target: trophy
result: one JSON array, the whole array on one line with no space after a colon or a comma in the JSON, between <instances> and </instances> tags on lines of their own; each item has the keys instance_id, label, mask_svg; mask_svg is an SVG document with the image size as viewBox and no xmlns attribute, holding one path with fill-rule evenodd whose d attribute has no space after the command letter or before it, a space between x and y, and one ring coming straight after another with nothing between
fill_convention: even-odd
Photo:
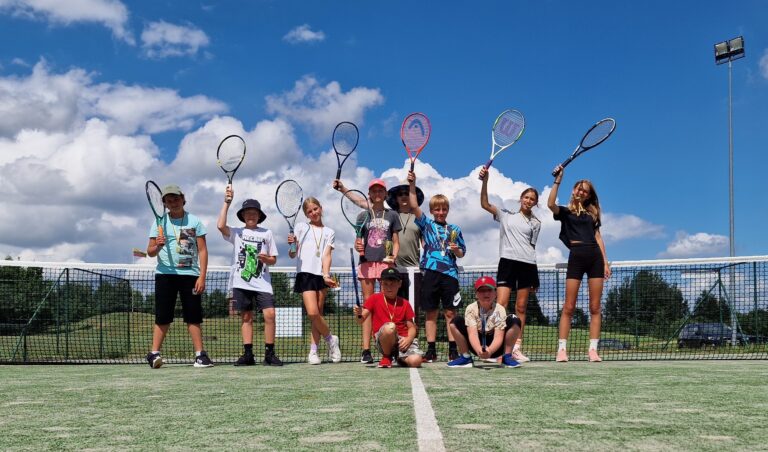
<instances>
[{"instance_id":1,"label":"trophy","mask_svg":"<svg viewBox=\"0 0 768 452\"><path fill-rule=\"evenodd\" d=\"M384 262L390 263L394 262L394 259L392 255L393 251L393 244L392 240L385 240L384 243L385 255Z\"/></svg>"}]
</instances>

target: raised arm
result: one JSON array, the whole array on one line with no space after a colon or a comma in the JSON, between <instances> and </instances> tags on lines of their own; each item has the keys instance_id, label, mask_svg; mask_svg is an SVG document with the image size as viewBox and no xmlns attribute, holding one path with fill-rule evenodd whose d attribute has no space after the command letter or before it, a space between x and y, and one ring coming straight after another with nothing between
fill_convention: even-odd
<instances>
[{"instance_id":1,"label":"raised arm","mask_svg":"<svg viewBox=\"0 0 768 452\"><path fill-rule=\"evenodd\" d=\"M480 177L482 181L481 191L480 198L481 207L490 213L495 217L497 214L497 209L494 205L489 203L488 200L487 187L489 176L489 171L484 166L480 171Z\"/></svg>"},{"instance_id":2,"label":"raised arm","mask_svg":"<svg viewBox=\"0 0 768 452\"><path fill-rule=\"evenodd\" d=\"M415 172L409 171L407 178L409 185L409 202L411 210L415 217L420 219L423 214L418 204L418 201L416 189L416 177Z\"/></svg>"},{"instance_id":3,"label":"raised arm","mask_svg":"<svg viewBox=\"0 0 768 452\"><path fill-rule=\"evenodd\" d=\"M228 209L234 196L234 192L231 185L227 185L225 192L225 199L220 212L217 222L217 227L220 232L225 239L230 236L230 229L227 223L227 217Z\"/></svg>"},{"instance_id":4,"label":"raised arm","mask_svg":"<svg viewBox=\"0 0 768 452\"><path fill-rule=\"evenodd\" d=\"M563 169L561 165L558 165L555 169L555 178L552 189L550 191L547 203L548 208L556 215L559 213L559 208L556 203L557 198L557 194L563 175Z\"/></svg>"}]
</instances>

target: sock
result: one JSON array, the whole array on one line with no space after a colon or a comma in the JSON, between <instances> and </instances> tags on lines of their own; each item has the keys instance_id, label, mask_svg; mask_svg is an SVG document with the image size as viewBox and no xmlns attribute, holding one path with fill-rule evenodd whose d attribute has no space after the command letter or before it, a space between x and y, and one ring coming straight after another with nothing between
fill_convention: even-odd
<instances>
[{"instance_id":1,"label":"sock","mask_svg":"<svg viewBox=\"0 0 768 452\"><path fill-rule=\"evenodd\" d=\"M160 353L159 350L154 350L149 353L155 354L159 354Z\"/></svg>"},{"instance_id":2,"label":"sock","mask_svg":"<svg viewBox=\"0 0 768 452\"><path fill-rule=\"evenodd\" d=\"M428 351L436 351L436 342L432 341L434 342L428 342Z\"/></svg>"},{"instance_id":3,"label":"sock","mask_svg":"<svg viewBox=\"0 0 768 452\"><path fill-rule=\"evenodd\" d=\"M453 351L457 350L457 346L455 341L449 341L449 351Z\"/></svg>"},{"instance_id":4,"label":"sock","mask_svg":"<svg viewBox=\"0 0 768 452\"><path fill-rule=\"evenodd\" d=\"M516 342L513 347L513 351L519 351L521 348L521 342L520 340L516 341Z\"/></svg>"},{"instance_id":5,"label":"sock","mask_svg":"<svg viewBox=\"0 0 768 452\"><path fill-rule=\"evenodd\" d=\"M196 357L199 357L202 353L202 351L196 351L195 354Z\"/></svg>"},{"instance_id":6,"label":"sock","mask_svg":"<svg viewBox=\"0 0 768 452\"><path fill-rule=\"evenodd\" d=\"M332 336L329 331L329 334L323 338L326 340L326 342L330 342L332 340Z\"/></svg>"},{"instance_id":7,"label":"sock","mask_svg":"<svg viewBox=\"0 0 768 452\"><path fill-rule=\"evenodd\" d=\"M252 355L253 353L253 344L243 344L244 352L247 355Z\"/></svg>"},{"instance_id":8,"label":"sock","mask_svg":"<svg viewBox=\"0 0 768 452\"><path fill-rule=\"evenodd\" d=\"M566 346L567 340L565 339L559 339L558 342L558 351L562 350L566 350Z\"/></svg>"},{"instance_id":9,"label":"sock","mask_svg":"<svg viewBox=\"0 0 768 452\"><path fill-rule=\"evenodd\" d=\"M467 353L462 353L462 356L465 358L471 358L471 357L470 353L466 352Z\"/></svg>"},{"instance_id":10,"label":"sock","mask_svg":"<svg viewBox=\"0 0 768 452\"><path fill-rule=\"evenodd\" d=\"M594 350L596 351L598 346L599 340L600 339L590 339L589 351L590 350Z\"/></svg>"},{"instance_id":11,"label":"sock","mask_svg":"<svg viewBox=\"0 0 768 452\"><path fill-rule=\"evenodd\" d=\"M274 344L265 343L265 355L274 355Z\"/></svg>"},{"instance_id":12,"label":"sock","mask_svg":"<svg viewBox=\"0 0 768 452\"><path fill-rule=\"evenodd\" d=\"M318 345L316 343L312 343L310 349L311 352L315 352L316 353L318 349Z\"/></svg>"}]
</instances>

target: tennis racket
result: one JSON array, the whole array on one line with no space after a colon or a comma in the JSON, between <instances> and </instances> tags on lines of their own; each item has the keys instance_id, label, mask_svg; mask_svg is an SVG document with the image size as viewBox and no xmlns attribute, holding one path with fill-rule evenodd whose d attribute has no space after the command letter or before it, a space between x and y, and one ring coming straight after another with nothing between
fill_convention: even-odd
<instances>
[{"instance_id":1,"label":"tennis racket","mask_svg":"<svg viewBox=\"0 0 768 452\"><path fill-rule=\"evenodd\" d=\"M401 126L401 139L409 156L411 164L409 169L413 172L415 161L428 142L431 134L431 126L428 118L423 113L412 113L406 117Z\"/></svg>"},{"instance_id":2,"label":"tennis racket","mask_svg":"<svg viewBox=\"0 0 768 452\"><path fill-rule=\"evenodd\" d=\"M357 126L350 122L341 122L335 127L332 138L332 143L336 154L338 166L336 177L336 179L340 179L342 167L348 158L355 150L357 146L359 138L359 132Z\"/></svg>"},{"instance_id":3,"label":"tennis racket","mask_svg":"<svg viewBox=\"0 0 768 452\"><path fill-rule=\"evenodd\" d=\"M228 183L231 187L234 175L242 163L246 153L246 145L244 139L238 135L229 135L221 141L217 149L217 164L224 172L228 179ZM231 197L227 197L226 202L232 202Z\"/></svg>"},{"instance_id":4,"label":"tennis racket","mask_svg":"<svg viewBox=\"0 0 768 452\"><path fill-rule=\"evenodd\" d=\"M278 211L285 219L288 224L290 234L293 234L295 222L299 211L303 202L303 191L300 185L296 181L288 179L280 183L276 190L275 197L275 203ZM295 240L290 246L290 253L295 253L297 250L297 244Z\"/></svg>"},{"instance_id":5,"label":"tennis racket","mask_svg":"<svg viewBox=\"0 0 768 452\"><path fill-rule=\"evenodd\" d=\"M491 166L494 160L500 153L514 144L523 134L525 127L525 119L522 113L516 110L504 110L496 119L492 128L492 147L489 161L483 166L486 170Z\"/></svg>"},{"instance_id":6,"label":"tennis racket","mask_svg":"<svg viewBox=\"0 0 768 452\"><path fill-rule=\"evenodd\" d=\"M356 240L360 240L362 236L362 232L363 226L367 223L371 213L368 199L360 190L349 190L341 197L341 209L344 216L353 227L356 235ZM359 254L364 254L364 251Z\"/></svg>"},{"instance_id":7,"label":"tennis racket","mask_svg":"<svg viewBox=\"0 0 768 452\"><path fill-rule=\"evenodd\" d=\"M609 138L614 131L616 126L615 120L611 118L607 118L598 122L589 129L582 139L579 145L569 157L560 165L563 169L576 158L591 149L599 145ZM557 175L557 171L553 171L551 175L555 176Z\"/></svg>"},{"instance_id":8,"label":"tennis racket","mask_svg":"<svg viewBox=\"0 0 768 452\"><path fill-rule=\"evenodd\" d=\"M482 352L486 352L487 348L486 327L487 319L487 315L483 311L478 305L481 321L481 338Z\"/></svg>"},{"instance_id":9,"label":"tennis racket","mask_svg":"<svg viewBox=\"0 0 768 452\"><path fill-rule=\"evenodd\" d=\"M162 193L157 184L153 181L149 180L145 184L146 195L151 209L156 219L156 221L158 236L164 236L163 228L162 225L165 214L165 207L162 198Z\"/></svg>"},{"instance_id":10,"label":"tennis racket","mask_svg":"<svg viewBox=\"0 0 768 452\"><path fill-rule=\"evenodd\" d=\"M355 301L357 306L359 307L361 306L358 285L357 273L354 255L354 248L350 248L351 267L353 283L354 287L355 295ZM362 318L362 315L358 315L358 318Z\"/></svg>"}]
</instances>

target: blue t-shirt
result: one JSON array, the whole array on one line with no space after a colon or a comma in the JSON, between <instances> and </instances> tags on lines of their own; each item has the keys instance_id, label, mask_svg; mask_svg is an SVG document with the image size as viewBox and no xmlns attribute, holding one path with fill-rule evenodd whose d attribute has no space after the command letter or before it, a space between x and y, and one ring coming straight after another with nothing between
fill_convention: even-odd
<instances>
[{"instance_id":1,"label":"blue t-shirt","mask_svg":"<svg viewBox=\"0 0 768 452\"><path fill-rule=\"evenodd\" d=\"M172 219L166 215L163 219L162 225L166 241L164 245L158 252L157 259L156 273L163 274L171 274L199 276L200 272L197 243L197 238L205 236L207 232L205 227L198 217L185 212L183 217L179 219ZM149 232L149 238L157 238L157 224L153 222Z\"/></svg>"},{"instance_id":2,"label":"blue t-shirt","mask_svg":"<svg viewBox=\"0 0 768 452\"><path fill-rule=\"evenodd\" d=\"M455 241L461 250L466 254L466 247L461 230L458 226L451 224L442 225L422 214L421 218L416 218L415 223L420 229L424 242L424 247L422 256L420 262L420 267L423 269L436 271L458 279L458 269L456 261L456 257L450 250L449 245L452 232L457 236Z\"/></svg>"}]
</instances>

